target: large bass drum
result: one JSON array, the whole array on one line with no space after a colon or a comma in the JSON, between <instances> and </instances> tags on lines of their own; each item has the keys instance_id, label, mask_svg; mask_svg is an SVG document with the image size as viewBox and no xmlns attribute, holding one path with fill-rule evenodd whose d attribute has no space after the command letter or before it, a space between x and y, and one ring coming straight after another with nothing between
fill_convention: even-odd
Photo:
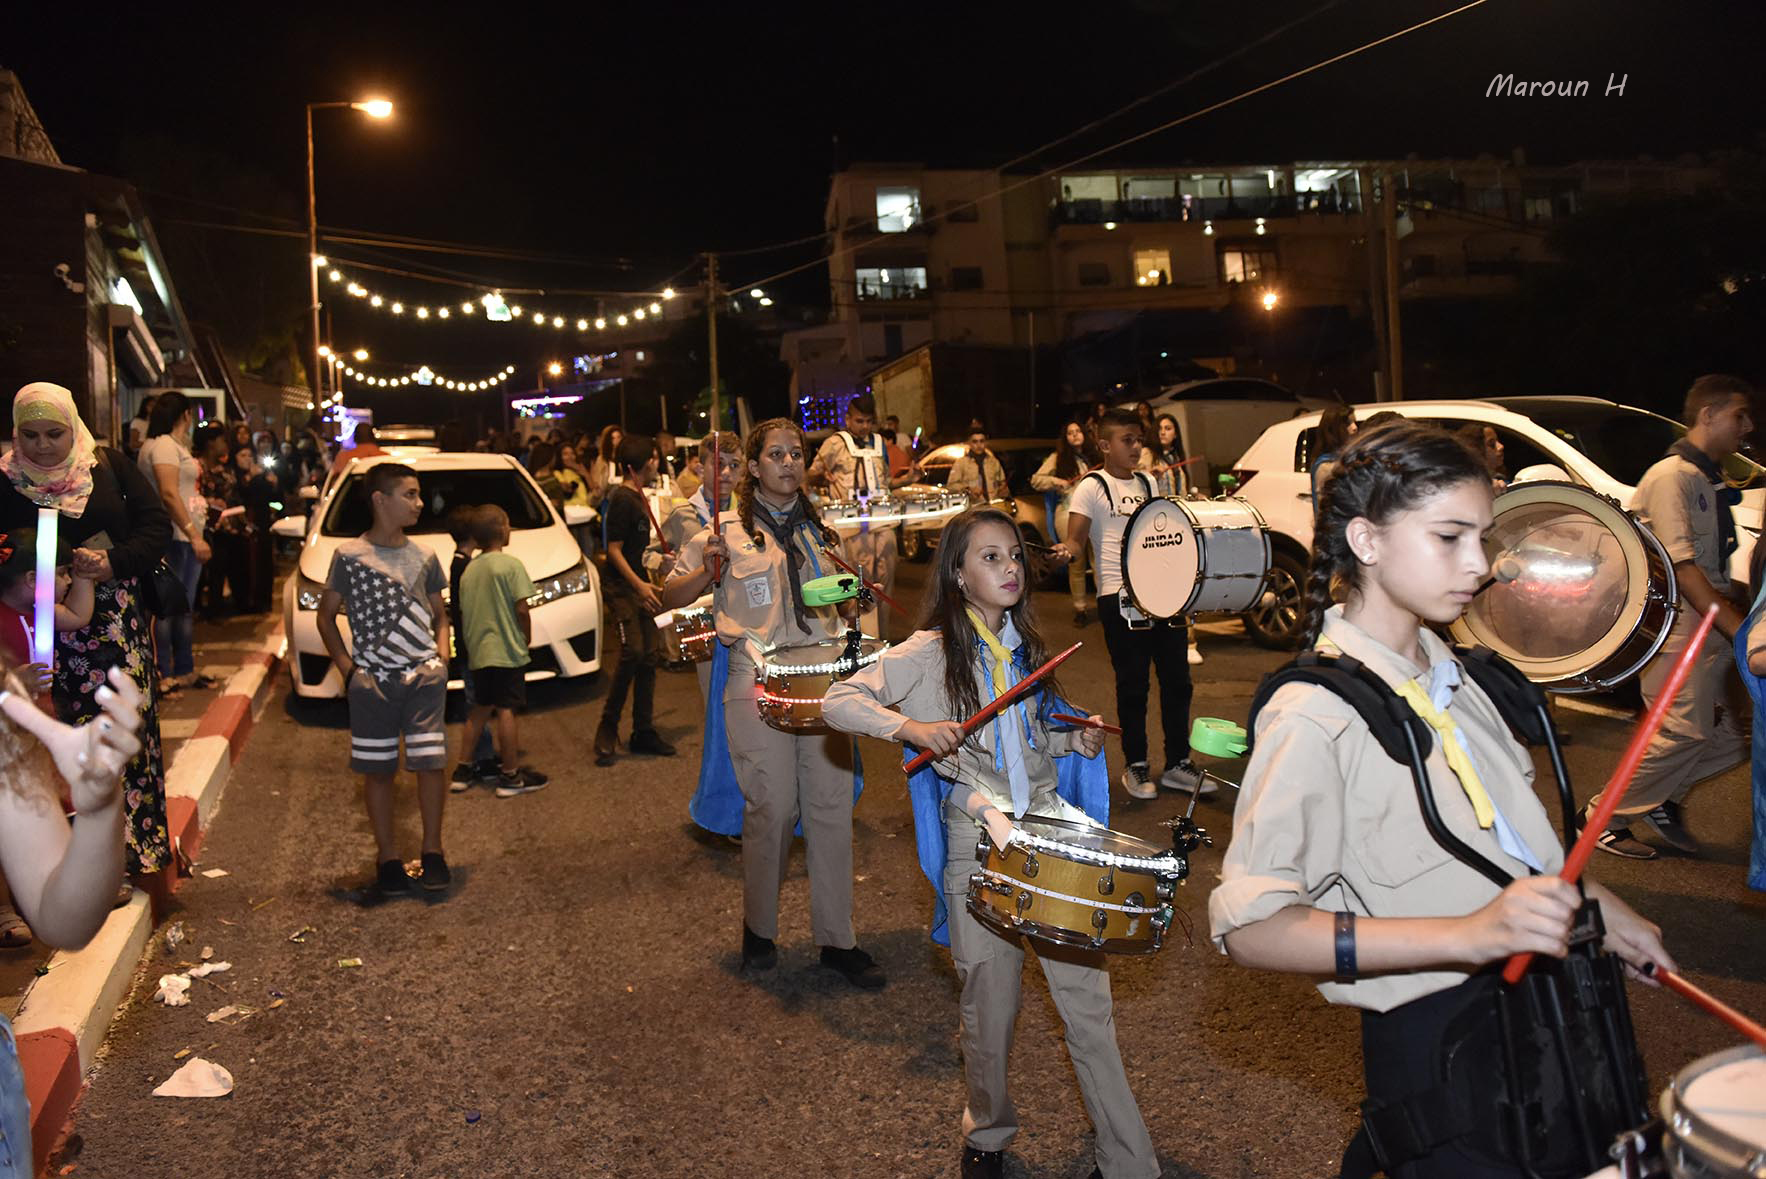
<instances>
[{"instance_id":1,"label":"large bass drum","mask_svg":"<svg viewBox=\"0 0 1766 1179\"><path fill-rule=\"evenodd\" d=\"M1244 499L1192 500L1152 497L1140 505L1125 525L1121 549L1123 587L1137 610L1154 619L1167 619L1199 613L1240 612L1253 606L1262 594L1272 559L1266 524L1256 508Z\"/></svg>"},{"instance_id":2,"label":"large bass drum","mask_svg":"<svg viewBox=\"0 0 1766 1179\"><path fill-rule=\"evenodd\" d=\"M1677 615L1678 593L1671 560L1657 539L1637 518L1610 499L1568 482L1542 481L1515 486L1495 499L1493 524L1485 549L1491 554L1492 579L1450 629L1456 642L1491 647L1544 689L1567 694L1607 690L1636 675L1661 648Z\"/></svg>"}]
</instances>

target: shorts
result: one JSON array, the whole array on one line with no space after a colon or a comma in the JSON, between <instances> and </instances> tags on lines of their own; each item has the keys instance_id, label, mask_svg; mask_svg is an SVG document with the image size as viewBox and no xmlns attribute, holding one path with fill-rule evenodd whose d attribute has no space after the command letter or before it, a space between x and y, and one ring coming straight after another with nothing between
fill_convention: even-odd
<instances>
[{"instance_id":1,"label":"shorts","mask_svg":"<svg viewBox=\"0 0 1766 1179\"><path fill-rule=\"evenodd\" d=\"M471 673L475 706L501 709L516 709L526 707L526 666L520 667L489 667L473 669Z\"/></svg>"},{"instance_id":2,"label":"shorts","mask_svg":"<svg viewBox=\"0 0 1766 1179\"><path fill-rule=\"evenodd\" d=\"M448 759L444 716L447 674L445 664L437 658L405 671L378 678L361 669L348 682L351 741L350 769L364 773L394 773L399 767L399 742L404 739L404 768L414 771L446 769Z\"/></svg>"}]
</instances>

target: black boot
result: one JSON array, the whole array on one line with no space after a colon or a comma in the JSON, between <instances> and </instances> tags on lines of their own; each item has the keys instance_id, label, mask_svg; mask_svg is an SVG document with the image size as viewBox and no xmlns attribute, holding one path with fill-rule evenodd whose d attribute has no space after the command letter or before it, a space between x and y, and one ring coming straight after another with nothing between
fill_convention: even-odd
<instances>
[{"instance_id":1,"label":"black boot","mask_svg":"<svg viewBox=\"0 0 1766 1179\"><path fill-rule=\"evenodd\" d=\"M1003 1151L981 1151L965 1146L961 1158L961 1179L1003 1179Z\"/></svg>"},{"instance_id":2,"label":"black boot","mask_svg":"<svg viewBox=\"0 0 1766 1179\"><path fill-rule=\"evenodd\" d=\"M634 732L628 747L632 753L637 753L668 757L675 756L677 751L673 745L667 742L653 729Z\"/></svg>"},{"instance_id":3,"label":"black boot","mask_svg":"<svg viewBox=\"0 0 1766 1179\"><path fill-rule=\"evenodd\" d=\"M742 948L742 969L747 970L765 971L774 968L777 963L777 953L774 941L756 935L744 924Z\"/></svg>"}]
</instances>

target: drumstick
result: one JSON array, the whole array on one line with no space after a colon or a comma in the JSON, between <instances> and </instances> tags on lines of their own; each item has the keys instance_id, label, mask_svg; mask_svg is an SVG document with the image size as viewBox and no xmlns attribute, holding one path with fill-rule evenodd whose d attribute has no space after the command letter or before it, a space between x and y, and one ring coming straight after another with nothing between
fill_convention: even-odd
<instances>
[{"instance_id":1,"label":"drumstick","mask_svg":"<svg viewBox=\"0 0 1766 1179\"><path fill-rule=\"evenodd\" d=\"M1662 725L1667 711L1684 684L1718 613L1719 605L1714 602L1704 616L1687 646L1675 664L1663 690L1634 734L1618 767L1601 792L1599 804L1589 816L1577 841L1566 858L1560 877L1569 884L1577 881L1634 775L1650 742ZM1534 956L1531 951L1512 955L1503 971L1503 979L1510 984L1517 983Z\"/></svg>"},{"instance_id":2,"label":"drumstick","mask_svg":"<svg viewBox=\"0 0 1766 1179\"><path fill-rule=\"evenodd\" d=\"M1634 966L1639 972L1660 982L1667 988L1724 1023L1737 1032L1751 1039L1762 1048L1766 1048L1766 1027L1748 1017L1691 982L1679 973L1646 961L1642 966Z\"/></svg>"},{"instance_id":3,"label":"drumstick","mask_svg":"<svg viewBox=\"0 0 1766 1179\"><path fill-rule=\"evenodd\" d=\"M892 608L905 615L907 611L885 593L881 587L875 583L865 580L861 573L843 560L830 548L824 545L823 552L846 572L860 579L861 583L873 592Z\"/></svg>"},{"instance_id":4,"label":"drumstick","mask_svg":"<svg viewBox=\"0 0 1766 1179\"><path fill-rule=\"evenodd\" d=\"M970 718L962 722L962 732L965 737L990 719L1001 710L1026 693L1028 689L1054 671L1056 667L1072 655L1084 642L1079 642L1052 658L1000 695ZM927 749L904 765L905 774L911 775L936 758L937 754Z\"/></svg>"},{"instance_id":5,"label":"drumstick","mask_svg":"<svg viewBox=\"0 0 1766 1179\"><path fill-rule=\"evenodd\" d=\"M1113 735L1121 735L1122 729L1118 726L1084 717L1063 713L1050 713L1050 719L1082 727L1098 729Z\"/></svg>"},{"instance_id":6,"label":"drumstick","mask_svg":"<svg viewBox=\"0 0 1766 1179\"><path fill-rule=\"evenodd\" d=\"M720 485L721 449L718 431L714 430L711 435L713 440L711 479L710 483L712 499L710 504L711 524L714 535L722 540L721 525L721 492ZM721 581L721 559L713 555L707 566L713 582Z\"/></svg>"},{"instance_id":7,"label":"drumstick","mask_svg":"<svg viewBox=\"0 0 1766 1179\"><path fill-rule=\"evenodd\" d=\"M663 556L671 555L671 549L664 538L652 506L640 487L638 491L652 526L655 530L659 546ZM628 464L628 473L633 482L637 482L637 475L634 469Z\"/></svg>"}]
</instances>

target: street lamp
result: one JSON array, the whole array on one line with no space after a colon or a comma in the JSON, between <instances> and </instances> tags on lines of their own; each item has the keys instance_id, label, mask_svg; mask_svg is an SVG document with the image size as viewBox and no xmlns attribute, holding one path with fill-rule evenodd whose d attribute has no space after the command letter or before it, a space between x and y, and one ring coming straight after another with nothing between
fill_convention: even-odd
<instances>
[{"instance_id":1,"label":"street lamp","mask_svg":"<svg viewBox=\"0 0 1766 1179\"><path fill-rule=\"evenodd\" d=\"M307 156L308 270L310 298L310 326L312 341L310 380L316 388L320 378L320 336L318 272L329 264L317 251L316 207L314 170L314 147L312 119L314 110L347 108L362 112L375 120L387 119L393 112L393 105L385 99L370 99L356 102L322 102L305 104L306 152Z\"/></svg>"}]
</instances>

